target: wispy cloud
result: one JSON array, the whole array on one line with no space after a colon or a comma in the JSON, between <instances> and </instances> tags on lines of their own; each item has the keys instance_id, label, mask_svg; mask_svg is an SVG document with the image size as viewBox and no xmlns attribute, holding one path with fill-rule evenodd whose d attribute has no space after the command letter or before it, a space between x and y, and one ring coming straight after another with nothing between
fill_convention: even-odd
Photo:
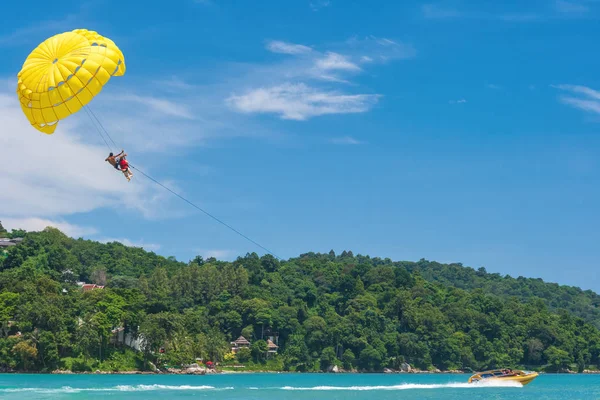
<instances>
[{"instance_id":1,"label":"wispy cloud","mask_svg":"<svg viewBox=\"0 0 600 400\"><path fill-rule=\"evenodd\" d=\"M451 100L450 99L449 104L462 104L467 102L467 100L463 98L461 99L455 100Z\"/></svg>"},{"instance_id":2,"label":"wispy cloud","mask_svg":"<svg viewBox=\"0 0 600 400\"><path fill-rule=\"evenodd\" d=\"M326 51L297 49L298 45L281 42L270 42L266 49L297 55L303 50L302 57L292 57L279 64L257 67L253 75L246 77L247 82L240 82L239 87L246 87L245 91L235 88L226 99L226 104L233 110L246 114L263 113L279 115L282 119L303 120L322 115L360 113L370 110L379 101L380 94L349 93L345 90L336 90L334 85L340 83L349 84L354 77L365 72L368 65L381 64L397 59L406 59L414 57L415 51L412 47L397 40L370 36L361 39L354 37L342 43L330 44L330 50Z\"/></svg>"},{"instance_id":3,"label":"wispy cloud","mask_svg":"<svg viewBox=\"0 0 600 400\"><path fill-rule=\"evenodd\" d=\"M542 14L532 13L507 13L505 14L494 15L492 14L488 14L488 18L497 19L502 21L511 22L530 22L539 21L545 18Z\"/></svg>"},{"instance_id":4,"label":"wispy cloud","mask_svg":"<svg viewBox=\"0 0 600 400\"><path fill-rule=\"evenodd\" d=\"M582 94L597 100L600 100L600 91L595 90L585 86L577 85L573 85L564 84L560 85L551 85L551 87L579 94Z\"/></svg>"},{"instance_id":5,"label":"wispy cloud","mask_svg":"<svg viewBox=\"0 0 600 400\"><path fill-rule=\"evenodd\" d=\"M518 22L522 23L567 18L580 17L589 11L589 8L583 1L554 0L554 9L539 8L539 11L528 12L518 11L495 12L478 9L461 9L445 6L440 3L432 3L426 4L421 7L421 11L424 18L433 20L454 19L473 19L492 20L510 22Z\"/></svg>"},{"instance_id":6,"label":"wispy cloud","mask_svg":"<svg viewBox=\"0 0 600 400\"><path fill-rule=\"evenodd\" d=\"M116 96L115 100L127 102L132 102L147 106L148 107L155 111L165 115L187 119L195 119L195 117L185 104L176 103L166 99L158 98L147 96L143 96L132 94Z\"/></svg>"},{"instance_id":7,"label":"wispy cloud","mask_svg":"<svg viewBox=\"0 0 600 400\"><path fill-rule=\"evenodd\" d=\"M304 80L333 82L340 83L350 83L350 78L364 72L364 68L369 64L383 64L396 60L409 59L415 56L416 52L412 46L397 40L370 36L360 39L355 37L340 43L330 43L324 52L313 48L309 52L297 47L301 45L286 43L285 46L279 43L274 47L280 52L293 55L295 57L287 57L280 62L260 65L256 65L244 78L248 81L260 82L263 86L267 84L273 85L286 82ZM267 49L272 50L268 45L275 42L268 42Z\"/></svg>"},{"instance_id":8,"label":"wispy cloud","mask_svg":"<svg viewBox=\"0 0 600 400\"><path fill-rule=\"evenodd\" d=\"M334 138L330 139L330 142L337 145L358 145L366 143L349 136L345 136L345 137Z\"/></svg>"},{"instance_id":9,"label":"wispy cloud","mask_svg":"<svg viewBox=\"0 0 600 400\"><path fill-rule=\"evenodd\" d=\"M314 0L309 3L310 8L314 11L318 11L323 8L328 7L331 5L331 1L329 0Z\"/></svg>"},{"instance_id":10,"label":"wispy cloud","mask_svg":"<svg viewBox=\"0 0 600 400\"><path fill-rule=\"evenodd\" d=\"M354 95L341 94L331 91L324 91L310 87L302 83L298 84L288 84L264 88L254 89L242 95L234 95L228 98L227 103L236 110L246 113L272 113L280 115L282 119L305 120L312 117L329 114L363 113L369 110L379 99L380 95L368 95L364 94Z\"/></svg>"},{"instance_id":11,"label":"wispy cloud","mask_svg":"<svg viewBox=\"0 0 600 400\"><path fill-rule=\"evenodd\" d=\"M590 10L588 6L580 2L560 0L556 0L555 5L556 10L561 13L572 14L582 14L587 12Z\"/></svg>"},{"instance_id":12,"label":"wispy cloud","mask_svg":"<svg viewBox=\"0 0 600 400\"><path fill-rule=\"evenodd\" d=\"M159 218L169 214L168 209L172 201L167 198L168 194L146 181L140 176L129 183L105 161L108 150L98 143L99 139L90 134L91 130L83 125L81 115L76 115L69 119L61 122L58 132L51 136L42 134L31 127L21 110L16 95L0 90L0 119L4 128L0 131L0 147L2 151L3 162L7 165L19 165L19 168L9 168L0 175L0 186L11 190L0 190L0 201L3 217L18 218L37 218L37 221L50 221L65 226L64 217L78 213L83 213L102 208L116 208L138 212L145 218ZM121 202L115 203L115 188L119 188ZM65 165L65 158L68 154L69 163L77 167L71 169ZM27 162L21 163L24 158Z\"/></svg>"},{"instance_id":13,"label":"wispy cloud","mask_svg":"<svg viewBox=\"0 0 600 400\"><path fill-rule=\"evenodd\" d=\"M313 49L304 45L289 43L281 41L270 41L266 47L269 51L276 53L295 55L302 54L310 53Z\"/></svg>"},{"instance_id":14,"label":"wispy cloud","mask_svg":"<svg viewBox=\"0 0 600 400\"><path fill-rule=\"evenodd\" d=\"M7 34L0 35L0 47L8 47L28 45L32 46L36 46L50 36L73 28L70 26L82 24L83 16L75 13L67 15L63 18L39 22L34 24L24 26Z\"/></svg>"},{"instance_id":15,"label":"wispy cloud","mask_svg":"<svg viewBox=\"0 0 600 400\"><path fill-rule=\"evenodd\" d=\"M170 92L178 91L177 92L183 91L187 91L195 88L197 86L188 83L176 76L173 76L168 79L158 80L152 82L161 89Z\"/></svg>"},{"instance_id":16,"label":"wispy cloud","mask_svg":"<svg viewBox=\"0 0 600 400\"><path fill-rule=\"evenodd\" d=\"M494 90L501 90L502 88L501 86L494 84L488 84L490 83L486 84L486 88Z\"/></svg>"},{"instance_id":17,"label":"wispy cloud","mask_svg":"<svg viewBox=\"0 0 600 400\"><path fill-rule=\"evenodd\" d=\"M600 114L600 102L591 100L580 99L569 97L564 97L560 100L564 103L580 109L586 111L598 114Z\"/></svg>"},{"instance_id":18,"label":"wispy cloud","mask_svg":"<svg viewBox=\"0 0 600 400\"><path fill-rule=\"evenodd\" d=\"M231 260L236 254L236 250L220 249L195 249L194 252L197 253L206 259L209 258L214 258L220 260L225 260L223 261Z\"/></svg>"},{"instance_id":19,"label":"wispy cloud","mask_svg":"<svg viewBox=\"0 0 600 400\"><path fill-rule=\"evenodd\" d=\"M360 67L350 61L346 56L336 53L332 52L328 52L323 58L316 60L315 67L324 71L338 70L347 71L361 71Z\"/></svg>"},{"instance_id":20,"label":"wispy cloud","mask_svg":"<svg viewBox=\"0 0 600 400\"><path fill-rule=\"evenodd\" d=\"M449 8L445 8L439 5L435 4L424 4L421 9L424 17L430 19L440 19L455 18L460 17L464 15L463 13L455 9Z\"/></svg>"},{"instance_id":21,"label":"wispy cloud","mask_svg":"<svg viewBox=\"0 0 600 400\"><path fill-rule=\"evenodd\" d=\"M29 232L34 232L41 231L48 227L53 227L58 229L67 235L76 238L82 237L88 235L92 235L97 233L96 229L92 227L88 227L71 224L62 220L52 220L41 218L3 218L2 222L6 229L23 229Z\"/></svg>"},{"instance_id":22,"label":"wispy cloud","mask_svg":"<svg viewBox=\"0 0 600 400\"><path fill-rule=\"evenodd\" d=\"M561 96L560 101L565 104L579 109L588 112L596 114L600 114L600 91L595 90L585 86L577 85L568 85L565 84L561 85L552 85L554 88L568 92L570 92L570 95ZM579 98L574 96L579 95Z\"/></svg>"},{"instance_id":23,"label":"wispy cloud","mask_svg":"<svg viewBox=\"0 0 600 400\"><path fill-rule=\"evenodd\" d=\"M123 238L118 239L116 238L102 238L98 239L94 239L99 242L104 243L118 242L128 247L133 247L142 248L148 251L157 251L161 248L161 244L150 243L146 243L143 241L133 241L129 239Z\"/></svg>"},{"instance_id":24,"label":"wispy cloud","mask_svg":"<svg viewBox=\"0 0 600 400\"><path fill-rule=\"evenodd\" d=\"M371 35L363 38L354 37L345 42L348 47L350 52L359 55L360 61L373 62L379 62L383 63L395 60L404 60L416 57L416 49L410 44L395 40L383 37L376 37Z\"/></svg>"}]
</instances>

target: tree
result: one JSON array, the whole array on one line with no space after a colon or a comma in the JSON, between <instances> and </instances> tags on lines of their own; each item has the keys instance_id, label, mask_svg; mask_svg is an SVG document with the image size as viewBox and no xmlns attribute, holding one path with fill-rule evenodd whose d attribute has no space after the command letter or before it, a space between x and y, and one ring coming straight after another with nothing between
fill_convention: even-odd
<instances>
[{"instance_id":1,"label":"tree","mask_svg":"<svg viewBox=\"0 0 600 400\"><path fill-rule=\"evenodd\" d=\"M261 264L264 269L268 272L271 273L276 271L279 269L280 265L279 261L272 255L270 254L265 254L261 259Z\"/></svg>"},{"instance_id":2,"label":"tree","mask_svg":"<svg viewBox=\"0 0 600 400\"><path fill-rule=\"evenodd\" d=\"M8 232L3 226L0 220L0 238L4 238L8 237Z\"/></svg>"},{"instance_id":3,"label":"tree","mask_svg":"<svg viewBox=\"0 0 600 400\"><path fill-rule=\"evenodd\" d=\"M549 364L557 371L567 369L573 360L569 353L564 350L558 348L554 346L550 346L544 353L544 357L545 356Z\"/></svg>"},{"instance_id":4,"label":"tree","mask_svg":"<svg viewBox=\"0 0 600 400\"><path fill-rule=\"evenodd\" d=\"M105 269L101 267L93 271L90 278L92 283L103 286L105 286L107 282L107 274Z\"/></svg>"},{"instance_id":5,"label":"tree","mask_svg":"<svg viewBox=\"0 0 600 400\"><path fill-rule=\"evenodd\" d=\"M336 353L333 347L326 347L321 354L320 361L320 367L322 371L327 371L330 366L336 365L340 362L339 361L336 356Z\"/></svg>"},{"instance_id":6,"label":"tree","mask_svg":"<svg viewBox=\"0 0 600 400\"><path fill-rule=\"evenodd\" d=\"M251 352L255 362L263 362L265 359L268 348L267 342L264 340L258 340L251 344Z\"/></svg>"},{"instance_id":7,"label":"tree","mask_svg":"<svg viewBox=\"0 0 600 400\"><path fill-rule=\"evenodd\" d=\"M46 331L39 333L39 337L36 338L38 351L38 357L45 369L50 371L56 368L59 360L59 356L56 338L51 332Z\"/></svg>"},{"instance_id":8,"label":"tree","mask_svg":"<svg viewBox=\"0 0 600 400\"><path fill-rule=\"evenodd\" d=\"M34 344L28 341L23 340L14 345L13 352L16 354L20 361L20 363L26 372L29 368L30 364L37 358L38 352Z\"/></svg>"},{"instance_id":9,"label":"tree","mask_svg":"<svg viewBox=\"0 0 600 400\"><path fill-rule=\"evenodd\" d=\"M381 353L370 345L368 345L365 349L361 351L359 359L359 367L367 371L379 370L382 362L382 357Z\"/></svg>"},{"instance_id":10,"label":"tree","mask_svg":"<svg viewBox=\"0 0 600 400\"><path fill-rule=\"evenodd\" d=\"M250 349L251 348L243 347L241 348L240 348L236 355L237 358L239 362L244 363L248 362L252 356L252 353Z\"/></svg>"},{"instance_id":11,"label":"tree","mask_svg":"<svg viewBox=\"0 0 600 400\"><path fill-rule=\"evenodd\" d=\"M360 255L310 252L284 261L251 253L232 262L195 259L189 264L117 243L104 244L82 239L75 240L50 227L41 232L29 232L18 246L12 246L0 264L0 367L44 372L58 367L76 370L139 368L146 361L156 361L158 366L192 363L196 357L217 362L232 358L229 342L241 334L254 343L251 349L240 350L237 360L264 362L267 337L278 337L279 357L269 360L268 367L293 371L317 371L341 364L348 370L380 371L385 367L397 368L405 361L421 369L449 368L478 369L524 365L533 369L562 370L577 362L579 370L600 364L600 296L593 292L521 277L516 279L452 264L442 264L431 261L403 262ZM120 343L110 343L115 327L143 349L143 358ZM65 276L72 275L74 279L108 284L104 289L84 292Z\"/></svg>"},{"instance_id":12,"label":"tree","mask_svg":"<svg viewBox=\"0 0 600 400\"><path fill-rule=\"evenodd\" d=\"M526 343L526 349L527 359L529 363L533 364L537 364L541 361L544 349L544 345L539 339L535 338L530 338Z\"/></svg>"},{"instance_id":13,"label":"tree","mask_svg":"<svg viewBox=\"0 0 600 400\"><path fill-rule=\"evenodd\" d=\"M216 329L211 329L207 334L207 352L209 359L214 362L218 362L223 361L224 355L230 351L229 345L225 339L225 335L221 332Z\"/></svg>"},{"instance_id":14,"label":"tree","mask_svg":"<svg viewBox=\"0 0 600 400\"><path fill-rule=\"evenodd\" d=\"M98 354L96 350L100 344L100 335L97 328L91 320L86 321L82 321L76 332L76 340L75 347L80 354L83 354L86 361L94 354Z\"/></svg>"},{"instance_id":15,"label":"tree","mask_svg":"<svg viewBox=\"0 0 600 400\"><path fill-rule=\"evenodd\" d=\"M355 356L353 352L349 349L346 349L343 354L342 358L344 370L349 371L353 369L355 360Z\"/></svg>"}]
</instances>

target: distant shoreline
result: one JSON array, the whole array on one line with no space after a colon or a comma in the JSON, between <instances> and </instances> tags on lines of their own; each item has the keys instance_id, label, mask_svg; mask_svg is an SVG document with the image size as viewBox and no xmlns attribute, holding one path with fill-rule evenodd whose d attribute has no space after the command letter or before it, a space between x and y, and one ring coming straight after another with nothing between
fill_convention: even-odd
<instances>
[{"instance_id":1,"label":"distant shoreline","mask_svg":"<svg viewBox=\"0 0 600 400\"><path fill-rule=\"evenodd\" d=\"M455 371L442 371L438 372L426 371L419 371L403 372L399 371L389 372L363 372L355 371L333 372L307 372L285 371L231 371L227 370L223 371L207 372L202 373L194 372L182 372L176 373L165 371L158 372L146 371L108 371L80 372L64 371L59 371L46 372L34 371L10 371L0 372L0 375L22 374L33 375L211 375L244 374L296 374L333 375L361 374L366 375L469 375L474 373L469 372ZM573 372L538 372L542 375L600 375L600 371L586 371L581 373Z\"/></svg>"}]
</instances>

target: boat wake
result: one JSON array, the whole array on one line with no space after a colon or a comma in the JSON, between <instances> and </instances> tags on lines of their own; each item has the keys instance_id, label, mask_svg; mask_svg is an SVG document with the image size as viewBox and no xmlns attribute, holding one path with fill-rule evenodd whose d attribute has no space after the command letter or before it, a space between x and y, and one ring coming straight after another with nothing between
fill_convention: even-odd
<instances>
[{"instance_id":1,"label":"boat wake","mask_svg":"<svg viewBox=\"0 0 600 400\"><path fill-rule=\"evenodd\" d=\"M121 385L105 388L78 388L66 386L59 388L6 388L0 389L0 393L13 393L24 392L49 394L62 393L98 392L124 392L147 391L165 391L169 390L188 391L210 391L231 390L235 389L233 387L215 388L217 387L202 385L204 386L178 385L180 386L153 384L155 385Z\"/></svg>"},{"instance_id":2,"label":"boat wake","mask_svg":"<svg viewBox=\"0 0 600 400\"><path fill-rule=\"evenodd\" d=\"M377 391L386 390L390 391L397 390L434 389L452 388L465 389L492 388L519 388L523 387L521 383L512 381L505 381L503 382L482 382L477 384L461 383L433 384L415 384L409 383L387 386L326 386L304 387L296 387L286 386L281 388L282 390L301 391Z\"/></svg>"},{"instance_id":3,"label":"boat wake","mask_svg":"<svg viewBox=\"0 0 600 400\"><path fill-rule=\"evenodd\" d=\"M159 384L147 385L121 385L103 388L81 388L66 386L58 388L0 388L0 398L2 393L26 393L49 394L93 392L128 392L161 391L208 391L239 390L274 390L297 391L385 391L452 388L459 389L498 388L500 387L511 388L518 388L523 386L520 383L507 381L501 382L483 382L476 384L462 383L432 384L420 384L406 383L397 385L383 386L330 386L296 387L291 386L275 387L217 387L204 385L200 386L184 385L163 385Z\"/></svg>"}]
</instances>

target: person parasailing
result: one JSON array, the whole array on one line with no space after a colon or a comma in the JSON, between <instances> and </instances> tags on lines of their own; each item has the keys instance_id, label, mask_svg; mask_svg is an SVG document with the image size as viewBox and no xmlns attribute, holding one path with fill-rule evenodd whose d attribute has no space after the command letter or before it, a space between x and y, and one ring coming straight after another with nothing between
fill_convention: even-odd
<instances>
[{"instance_id":1,"label":"person parasailing","mask_svg":"<svg viewBox=\"0 0 600 400\"><path fill-rule=\"evenodd\" d=\"M124 154L124 150L122 150L120 154L114 155L111 151L109 155L105 160L105 161L110 163L114 168L118 170L119 168L119 157L120 157Z\"/></svg>"},{"instance_id":2,"label":"person parasailing","mask_svg":"<svg viewBox=\"0 0 600 400\"><path fill-rule=\"evenodd\" d=\"M126 158L128 154L124 153L120 158L118 162L119 169L121 170L129 182L133 176L133 175L130 169L129 164Z\"/></svg>"},{"instance_id":3,"label":"person parasailing","mask_svg":"<svg viewBox=\"0 0 600 400\"><path fill-rule=\"evenodd\" d=\"M119 154L115 155L111 152L105 161L109 162L116 170L122 171L127 180L130 181L133 174L132 175L127 159L126 161L127 154L122 150Z\"/></svg>"}]
</instances>

